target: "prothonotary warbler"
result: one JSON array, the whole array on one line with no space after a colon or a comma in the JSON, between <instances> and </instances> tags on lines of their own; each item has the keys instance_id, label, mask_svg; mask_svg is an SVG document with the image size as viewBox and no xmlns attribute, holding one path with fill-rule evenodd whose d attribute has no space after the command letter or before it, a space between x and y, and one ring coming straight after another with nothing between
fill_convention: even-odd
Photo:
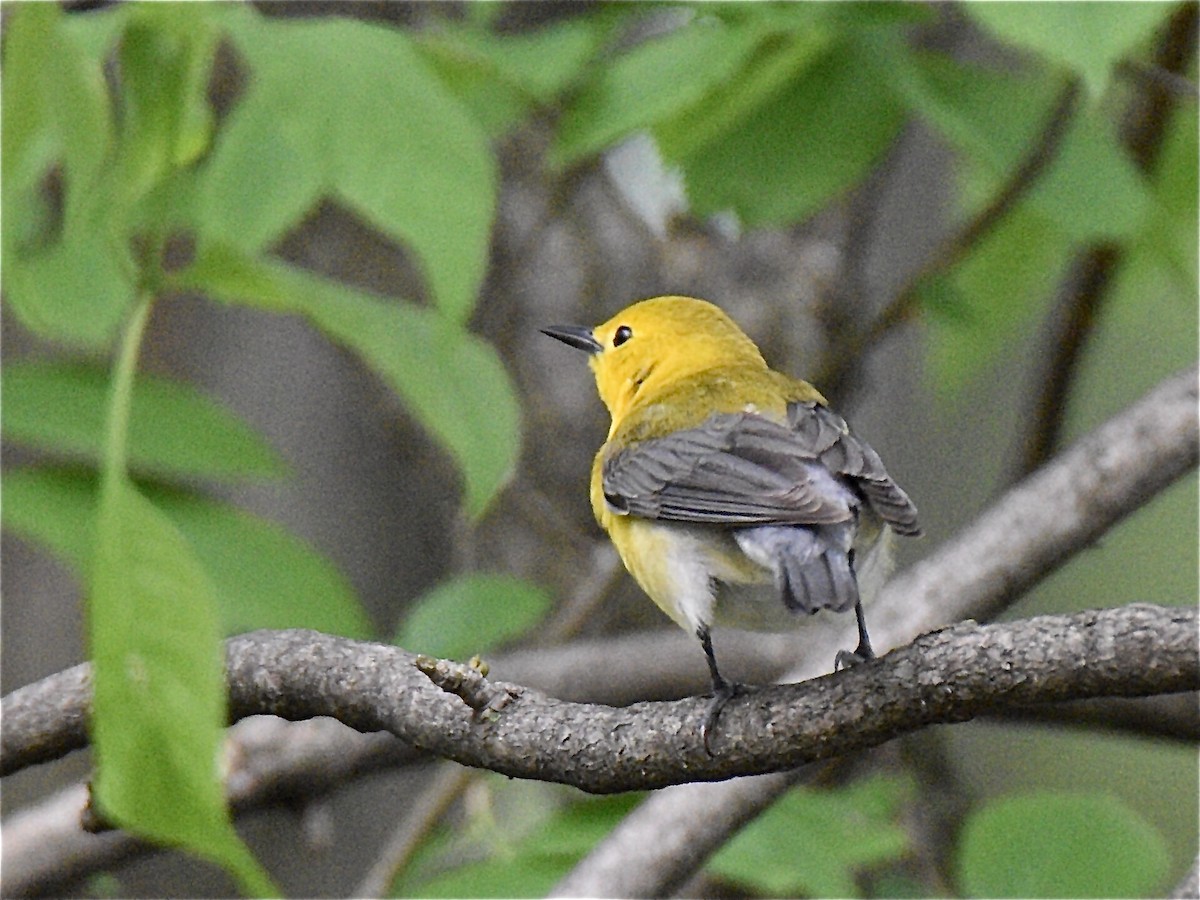
<instances>
[{"instance_id":1,"label":"prothonotary warbler","mask_svg":"<svg viewBox=\"0 0 1200 900\"><path fill-rule=\"evenodd\" d=\"M714 621L764 630L782 630L797 613L855 610L860 638L855 651L838 653L835 668L873 657L861 601L882 583L890 564L889 531L918 536L917 510L904 491L890 478L877 453L851 430L813 386L770 369L753 341L718 307L698 299L670 295L637 302L598 327L555 326L544 333L588 353L600 396L611 414L611 428L593 463L590 493L593 512L639 585L671 619L701 640L715 691L701 731L706 750L721 710L739 687L720 675L709 631Z\"/></svg>"}]
</instances>

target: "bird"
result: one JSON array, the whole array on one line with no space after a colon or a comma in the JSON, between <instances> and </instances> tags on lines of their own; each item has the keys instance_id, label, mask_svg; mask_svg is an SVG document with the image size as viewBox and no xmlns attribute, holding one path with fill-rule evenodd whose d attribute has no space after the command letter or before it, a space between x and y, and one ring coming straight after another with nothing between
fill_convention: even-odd
<instances>
[{"instance_id":1,"label":"bird","mask_svg":"<svg viewBox=\"0 0 1200 900\"><path fill-rule=\"evenodd\" d=\"M916 506L888 473L876 451L853 432L813 385L770 368L753 340L717 305L690 296L662 296L635 302L599 326L558 325L540 331L587 354L599 394L612 419L608 433L593 462L590 486L591 509L637 583L665 614L700 640L714 688L701 728L702 743L710 755L720 712L742 686L720 674L710 632L714 622L774 632L792 627L800 614L856 612L858 647L836 654L834 670L874 658L862 606L890 569L890 534L920 536Z\"/></svg>"}]
</instances>

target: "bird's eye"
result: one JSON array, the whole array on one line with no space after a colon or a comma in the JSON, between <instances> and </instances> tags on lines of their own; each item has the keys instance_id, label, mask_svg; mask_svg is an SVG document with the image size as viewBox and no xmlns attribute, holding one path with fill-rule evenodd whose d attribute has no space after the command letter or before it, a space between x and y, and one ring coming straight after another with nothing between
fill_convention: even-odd
<instances>
[{"instance_id":1,"label":"bird's eye","mask_svg":"<svg viewBox=\"0 0 1200 900\"><path fill-rule=\"evenodd\" d=\"M614 334L612 345L616 347L624 343L633 336L632 330L629 326L623 325L617 328Z\"/></svg>"}]
</instances>

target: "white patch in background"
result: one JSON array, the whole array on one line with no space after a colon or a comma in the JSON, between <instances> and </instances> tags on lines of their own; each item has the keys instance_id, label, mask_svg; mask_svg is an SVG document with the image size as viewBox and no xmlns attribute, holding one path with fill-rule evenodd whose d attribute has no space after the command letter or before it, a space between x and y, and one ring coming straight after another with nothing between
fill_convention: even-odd
<instances>
[{"instance_id":1,"label":"white patch in background","mask_svg":"<svg viewBox=\"0 0 1200 900\"><path fill-rule=\"evenodd\" d=\"M644 132L638 132L604 155L604 169L624 203L657 238L665 238L671 219L689 210L682 170L667 167L652 136Z\"/></svg>"}]
</instances>

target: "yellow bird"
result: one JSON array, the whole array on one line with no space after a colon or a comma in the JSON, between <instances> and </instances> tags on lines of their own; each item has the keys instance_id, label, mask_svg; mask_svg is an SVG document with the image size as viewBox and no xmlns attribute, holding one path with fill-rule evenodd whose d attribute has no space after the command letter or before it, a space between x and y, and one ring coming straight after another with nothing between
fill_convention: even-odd
<instances>
[{"instance_id":1,"label":"yellow bird","mask_svg":"<svg viewBox=\"0 0 1200 900\"><path fill-rule=\"evenodd\" d=\"M919 535L916 507L887 473L876 451L854 434L813 386L770 369L753 341L718 307L696 298L668 296L638 302L598 327L554 326L542 332L588 353L601 398L611 414L611 428L594 461L591 483L592 510L640 586L671 619L701 640L715 691L701 731L706 750L722 708L739 688L719 673L709 631L714 621L746 628L782 630L792 626L795 613L855 610L860 640L855 652L838 652L835 668L873 657L861 603L881 584L890 565L889 530L905 535Z\"/></svg>"}]
</instances>

